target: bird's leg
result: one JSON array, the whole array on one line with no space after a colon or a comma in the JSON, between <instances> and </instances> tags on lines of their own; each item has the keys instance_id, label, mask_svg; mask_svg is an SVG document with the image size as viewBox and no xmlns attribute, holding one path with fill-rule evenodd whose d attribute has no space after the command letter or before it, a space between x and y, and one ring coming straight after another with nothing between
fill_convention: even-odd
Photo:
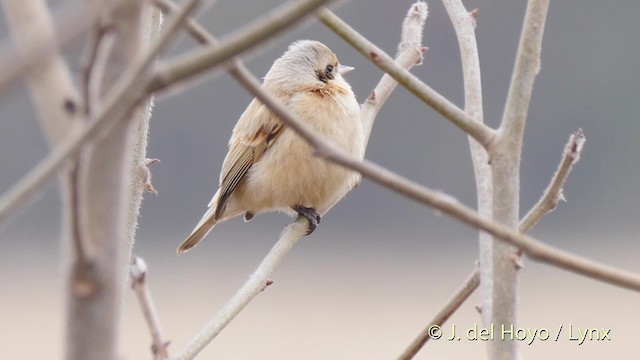
<instances>
[{"instance_id":1,"label":"bird's leg","mask_svg":"<svg viewBox=\"0 0 640 360\"><path fill-rule=\"evenodd\" d=\"M305 235L311 234L316 229L319 224L321 220L321 216L318 214L314 208L306 207L299 205L293 206L293 210L297 212L299 216L303 216L308 219L309 223L309 227Z\"/></svg>"}]
</instances>

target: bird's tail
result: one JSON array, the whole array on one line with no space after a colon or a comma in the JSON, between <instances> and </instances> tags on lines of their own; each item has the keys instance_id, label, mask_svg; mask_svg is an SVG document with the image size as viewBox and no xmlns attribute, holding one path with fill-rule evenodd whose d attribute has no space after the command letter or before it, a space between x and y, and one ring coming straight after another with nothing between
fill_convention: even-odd
<instances>
[{"instance_id":1,"label":"bird's tail","mask_svg":"<svg viewBox=\"0 0 640 360\"><path fill-rule=\"evenodd\" d=\"M217 222L215 218L215 213L211 207L208 210L189 236L184 240L178 248L177 251L178 254L184 253L194 247L213 229Z\"/></svg>"}]
</instances>

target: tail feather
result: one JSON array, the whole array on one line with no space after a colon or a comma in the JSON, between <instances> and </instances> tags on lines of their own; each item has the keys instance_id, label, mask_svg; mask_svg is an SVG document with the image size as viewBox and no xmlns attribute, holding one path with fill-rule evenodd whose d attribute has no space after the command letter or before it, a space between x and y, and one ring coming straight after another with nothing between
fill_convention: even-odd
<instances>
[{"instance_id":1,"label":"tail feather","mask_svg":"<svg viewBox=\"0 0 640 360\"><path fill-rule=\"evenodd\" d=\"M212 229L213 229L217 222L214 217L214 213L210 208L192 232L182 243L177 249L177 253L180 254L185 252L196 246L203 238L207 236Z\"/></svg>"}]
</instances>

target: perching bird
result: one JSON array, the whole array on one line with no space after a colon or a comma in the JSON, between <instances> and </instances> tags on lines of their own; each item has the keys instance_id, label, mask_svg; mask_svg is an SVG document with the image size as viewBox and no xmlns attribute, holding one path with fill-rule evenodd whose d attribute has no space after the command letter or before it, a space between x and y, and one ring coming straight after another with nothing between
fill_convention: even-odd
<instances>
[{"instance_id":1,"label":"perching bird","mask_svg":"<svg viewBox=\"0 0 640 360\"><path fill-rule=\"evenodd\" d=\"M307 218L310 225L307 235L314 231L324 213L359 182L361 175L313 156L311 147L292 130L288 128L257 99L253 99L238 121L233 131L220 176L220 187L213 197L206 212L193 231L179 247L178 253L185 252L196 245L219 223L242 214L247 222L256 214L268 211L280 211L293 215L299 214ZM262 86L263 90L278 99L300 120L352 156L361 159L364 154L363 130L360 118L359 106L349 84L341 76L354 68L340 65L336 56L328 47L318 41L302 40L293 43L283 55L275 61L265 77Z\"/></svg>"}]
</instances>

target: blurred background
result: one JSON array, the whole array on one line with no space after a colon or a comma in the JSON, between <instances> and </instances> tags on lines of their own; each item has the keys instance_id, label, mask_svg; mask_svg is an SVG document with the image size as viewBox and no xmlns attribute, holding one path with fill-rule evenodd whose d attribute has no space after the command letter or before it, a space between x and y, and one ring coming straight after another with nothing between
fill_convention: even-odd
<instances>
[{"instance_id":1,"label":"blurred background","mask_svg":"<svg viewBox=\"0 0 640 360\"><path fill-rule=\"evenodd\" d=\"M366 180L327 215L316 233L303 239L273 275L274 284L258 296L202 354L201 359L395 359L469 274L478 255L476 231ZM565 184L565 202L535 228L531 234L554 246L640 273L640 145L639 139L640 29L640 1L624 0L613 2L567 0L551 2L543 44L542 67L535 86L525 133L521 175L521 214L525 214L547 186L570 133L582 127L588 141L581 160ZM151 125L148 157L163 161L151 168L158 195L145 194L134 253L146 259L150 269L148 279L173 353L207 322L246 279L290 220L282 214L263 214L247 224L238 219L217 228L195 251L176 257L175 249L199 219L216 188L231 128L252 98L225 73L201 76L196 87L158 97ZM59 233L59 199L56 186L52 186L0 232L0 345L4 359L62 358L63 304ZM563 326L559 340L520 345L524 358L640 358L636 335L640 317L638 294L527 260L520 276L519 327L548 330L552 336ZM442 190L475 208L475 188L466 135L400 87L378 115L366 157L431 188ZM499 125L527 1L465 0L468 9L479 8L477 32L484 92L485 121L494 127ZM45 156L48 150L23 85L19 84L0 98L0 191L4 192ZM414 73L459 106L464 106L461 67L455 34L441 2L432 0L423 43L429 48L423 65L415 68ZM342 63L357 67L347 77L360 101L364 100L383 74L319 22L310 20L248 55L246 64L261 77L292 41L305 38L321 40L337 53ZM412 1L354 0L333 4L337 14L387 52L394 55L402 21ZM213 34L222 36L260 16L284 1L219 0L198 17ZM122 318L122 359L150 359L150 336L132 292L127 295ZM463 340L451 342L442 339L428 344L418 359L486 359L484 342ZM568 328L610 328L611 341L570 342ZM480 321L474 307L480 300L475 294L449 322L464 331ZM68 58L74 71L80 73L83 40L69 46ZM169 56L198 45L183 35ZM51 2L56 8L73 0ZM2 17L2 38L8 38Z\"/></svg>"}]
</instances>

